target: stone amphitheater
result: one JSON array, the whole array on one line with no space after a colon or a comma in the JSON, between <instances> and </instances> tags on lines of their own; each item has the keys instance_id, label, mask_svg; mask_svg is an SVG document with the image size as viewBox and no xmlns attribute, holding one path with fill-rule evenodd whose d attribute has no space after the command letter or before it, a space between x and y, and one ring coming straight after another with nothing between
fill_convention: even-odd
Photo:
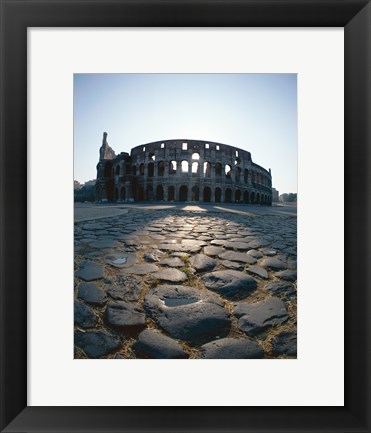
<instances>
[{"instance_id":1,"label":"stone amphitheater","mask_svg":"<svg viewBox=\"0 0 371 433\"><path fill-rule=\"evenodd\" d=\"M233 146L209 141L180 139L160 141L150 143L134 147L129 154L124 151L117 155L107 142L107 135L105 131L100 152L100 157L97 166L96 197L98 202L162 201L169 202L185 202L236 203L268 205L272 205L272 181L271 170L266 169L252 161L251 153Z\"/></svg>"}]
</instances>

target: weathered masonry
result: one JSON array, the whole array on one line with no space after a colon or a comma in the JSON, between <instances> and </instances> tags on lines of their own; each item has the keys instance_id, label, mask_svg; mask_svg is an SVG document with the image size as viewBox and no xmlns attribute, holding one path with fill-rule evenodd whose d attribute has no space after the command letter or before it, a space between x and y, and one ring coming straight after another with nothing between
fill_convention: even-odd
<instances>
[{"instance_id":1,"label":"weathered masonry","mask_svg":"<svg viewBox=\"0 0 371 433\"><path fill-rule=\"evenodd\" d=\"M107 133L104 133L97 170L96 193L97 201L184 201L223 203L238 203L272 205L272 186L271 169L267 170L252 161L250 152L225 144L195 140L179 139L154 142L134 147L129 154L124 152L117 155L107 143Z\"/></svg>"}]
</instances>

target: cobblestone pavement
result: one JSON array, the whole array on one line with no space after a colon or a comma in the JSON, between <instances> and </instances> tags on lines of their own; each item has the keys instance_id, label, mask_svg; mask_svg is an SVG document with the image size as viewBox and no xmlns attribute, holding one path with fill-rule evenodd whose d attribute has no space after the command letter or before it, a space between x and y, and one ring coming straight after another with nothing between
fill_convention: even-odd
<instances>
[{"instance_id":1,"label":"cobblestone pavement","mask_svg":"<svg viewBox=\"0 0 371 433\"><path fill-rule=\"evenodd\" d=\"M267 208L256 206L208 206L180 205L168 206L138 205L103 207L91 205L75 207L75 277L74 286L75 358L111 358L122 359L145 358L205 358L296 358L296 284L297 274L296 247L297 243L296 212L288 208Z\"/></svg>"}]
</instances>

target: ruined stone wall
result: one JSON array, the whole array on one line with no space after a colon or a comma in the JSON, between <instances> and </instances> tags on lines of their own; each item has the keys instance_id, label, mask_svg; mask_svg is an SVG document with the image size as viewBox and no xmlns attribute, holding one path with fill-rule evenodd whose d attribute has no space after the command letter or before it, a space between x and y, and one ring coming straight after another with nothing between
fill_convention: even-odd
<instances>
[{"instance_id":1,"label":"ruined stone wall","mask_svg":"<svg viewBox=\"0 0 371 433\"><path fill-rule=\"evenodd\" d=\"M220 143L182 139L162 141L150 143L133 148L130 155L122 153L112 160L100 161L97 167L98 171L97 186L97 199L102 201L104 195L108 201L125 201L129 200L142 201L190 201L201 202L262 204L271 205L272 201L272 189L271 172L252 162L250 152L231 146ZM106 190L106 194L102 194L102 189ZM111 171L111 177L107 176ZM105 173L104 179L101 173Z\"/></svg>"}]
</instances>

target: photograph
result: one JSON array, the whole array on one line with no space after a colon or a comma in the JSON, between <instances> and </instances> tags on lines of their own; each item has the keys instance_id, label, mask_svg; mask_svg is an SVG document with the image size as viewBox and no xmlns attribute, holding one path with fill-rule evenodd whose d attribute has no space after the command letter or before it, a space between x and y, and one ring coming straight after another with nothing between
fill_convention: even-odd
<instances>
[{"instance_id":1,"label":"photograph","mask_svg":"<svg viewBox=\"0 0 371 433\"><path fill-rule=\"evenodd\" d=\"M74 161L74 288L74 359L297 359L297 148L298 144L297 77L296 73L226 74L119 74L75 73L73 93Z\"/></svg>"}]
</instances>

